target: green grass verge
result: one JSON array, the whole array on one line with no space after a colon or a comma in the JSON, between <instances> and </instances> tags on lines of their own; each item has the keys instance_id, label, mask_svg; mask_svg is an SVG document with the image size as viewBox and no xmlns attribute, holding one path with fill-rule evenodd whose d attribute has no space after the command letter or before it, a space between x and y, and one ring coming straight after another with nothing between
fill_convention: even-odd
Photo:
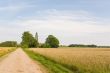
<instances>
[{"instance_id":1,"label":"green grass verge","mask_svg":"<svg viewBox=\"0 0 110 73\"><path fill-rule=\"evenodd\" d=\"M73 72L67 68L49 59L43 56L32 51L28 50L25 49L24 51L33 59L37 61L38 61L47 68L48 68L49 72L52 73L75 73Z\"/></svg>"}]
</instances>

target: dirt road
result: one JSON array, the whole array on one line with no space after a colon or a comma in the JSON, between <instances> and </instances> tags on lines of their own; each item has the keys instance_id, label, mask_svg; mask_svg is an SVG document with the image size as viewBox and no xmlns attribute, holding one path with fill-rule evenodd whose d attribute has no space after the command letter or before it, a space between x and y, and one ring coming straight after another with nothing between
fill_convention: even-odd
<instances>
[{"instance_id":1,"label":"dirt road","mask_svg":"<svg viewBox=\"0 0 110 73\"><path fill-rule=\"evenodd\" d=\"M22 49L18 49L12 53L6 58L4 60L0 61L0 73L42 73L42 71L41 71L39 66L37 65L36 64L36 63L31 60L25 53Z\"/></svg>"}]
</instances>

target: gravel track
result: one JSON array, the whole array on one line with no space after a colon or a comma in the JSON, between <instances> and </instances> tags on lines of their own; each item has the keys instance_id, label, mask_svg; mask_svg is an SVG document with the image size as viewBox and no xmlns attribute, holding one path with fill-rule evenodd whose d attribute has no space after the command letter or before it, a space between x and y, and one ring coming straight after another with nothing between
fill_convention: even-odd
<instances>
[{"instance_id":1,"label":"gravel track","mask_svg":"<svg viewBox=\"0 0 110 73\"><path fill-rule=\"evenodd\" d=\"M0 62L0 73L43 73L40 68L33 60L29 58L25 52L20 48L18 49L10 54L8 54L10 55L1 61Z\"/></svg>"}]
</instances>

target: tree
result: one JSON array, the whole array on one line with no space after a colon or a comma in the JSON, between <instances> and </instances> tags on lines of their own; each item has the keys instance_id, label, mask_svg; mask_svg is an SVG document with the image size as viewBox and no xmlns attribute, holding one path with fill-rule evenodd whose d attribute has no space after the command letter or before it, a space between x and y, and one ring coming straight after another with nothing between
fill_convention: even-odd
<instances>
[{"instance_id":1,"label":"tree","mask_svg":"<svg viewBox=\"0 0 110 73\"><path fill-rule=\"evenodd\" d=\"M45 44L47 44L52 48L58 48L59 46L59 40L55 37L53 35L49 35L46 40Z\"/></svg>"},{"instance_id":2,"label":"tree","mask_svg":"<svg viewBox=\"0 0 110 73\"><path fill-rule=\"evenodd\" d=\"M38 33L36 31L35 38L38 42Z\"/></svg>"},{"instance_id":3,"label":"tree","mask_svg":"<svg viewBox=\"0 0 110 73\"><path fill-rule=\"evenodd\" d=\"M39 46L38 45L38 43L31 33L30 33L27 31L23 33L22 38L21 46L25 48L30 48Z\"/></svg>"},{"instance_id":4,"label":"tree","mask_svg":"<svg viewBox=\"0 0 110 73\"><path fill-rule=\"evenodd\" d=\"M35 38L38 44L37 45L39 46L38 34L36 31Z\"/></svg>"}]
</instances>

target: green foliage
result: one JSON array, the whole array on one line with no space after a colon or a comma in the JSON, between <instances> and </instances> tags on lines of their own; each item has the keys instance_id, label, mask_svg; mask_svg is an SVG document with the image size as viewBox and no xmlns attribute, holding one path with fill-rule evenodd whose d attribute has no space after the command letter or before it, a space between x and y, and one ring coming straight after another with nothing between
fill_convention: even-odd
<instances>
[{"instance_id":1,"label":"green foliage","mask_svg":"<svg viewBox=\"0 0 110 73\"><path fill-rule=\"evenodd\" d=\"M38 41L34 38L32 34L28 32L24 32L22 36L22 40L21 45L23 48L27 48L38 47Z\"/></svg>"},{"instance_id":2,"label":"green foliage","mask_svg":"<svg viewBox=\"0 0 110 73\"><path fill-rule=\"evenodd\" d=\"M38 47L43 48L49 48L52 47L48 44L42 44Z\"/></svg>"},{"instance_id":3,"label":"green foliage","mask_svg":"<svg viewBox=\"0 0 110 73\"><path fill-rule=\"evenodd\" d=\"M23 49L28 48L28 45L24 44L21 45L21 46Z\"/></svg>"},{"instance_id":4,"label":"green foliage","mask_svg":"<svg viewBox=\"0 0 110 73\"><path fill-rule=\"evenodd\" d=\"M49 48L58 48L59 46L59 40L55 37L53 35L49 35L46 40L45 44L47 44L51 47Z\"/></svg>"},{"instance_id":5,"label":"green foliage","mask_svg":"<svg viewBox=\"0 0 110 73\"><path fill-rule=\"evenodd\" d=\"M0 47L17 47L17 42L15 41L7 41L0 43Z\"/></svg>"},{"instance_id":6,"label":"green foliage","mask_svg":"<svg viewBox=\"0 0 110 73\"><path fill-rule=\"evenodd\" d=\"M99 46L95 45L89 45L77 44L71 44L67 47L94 47L92 48L97 47Z\"/></svg>"},{"instance_id":7,"label":"green foliage","mask_svg":"<svg viewBox=\"0 0 110 73\"><path fill-rule=\"evenodd\" d=\"M38 41L38 36L37 32L34 38L32 34L28 32L24 32L22 36L22 40L21 44L22 48L33 48L37 47L46 48L55 48L59 47L59 40L55 37L53 35L49 35L48 38L47 38L45 43L43 44L39 44Z\"/></svg>"}]
</instances>

